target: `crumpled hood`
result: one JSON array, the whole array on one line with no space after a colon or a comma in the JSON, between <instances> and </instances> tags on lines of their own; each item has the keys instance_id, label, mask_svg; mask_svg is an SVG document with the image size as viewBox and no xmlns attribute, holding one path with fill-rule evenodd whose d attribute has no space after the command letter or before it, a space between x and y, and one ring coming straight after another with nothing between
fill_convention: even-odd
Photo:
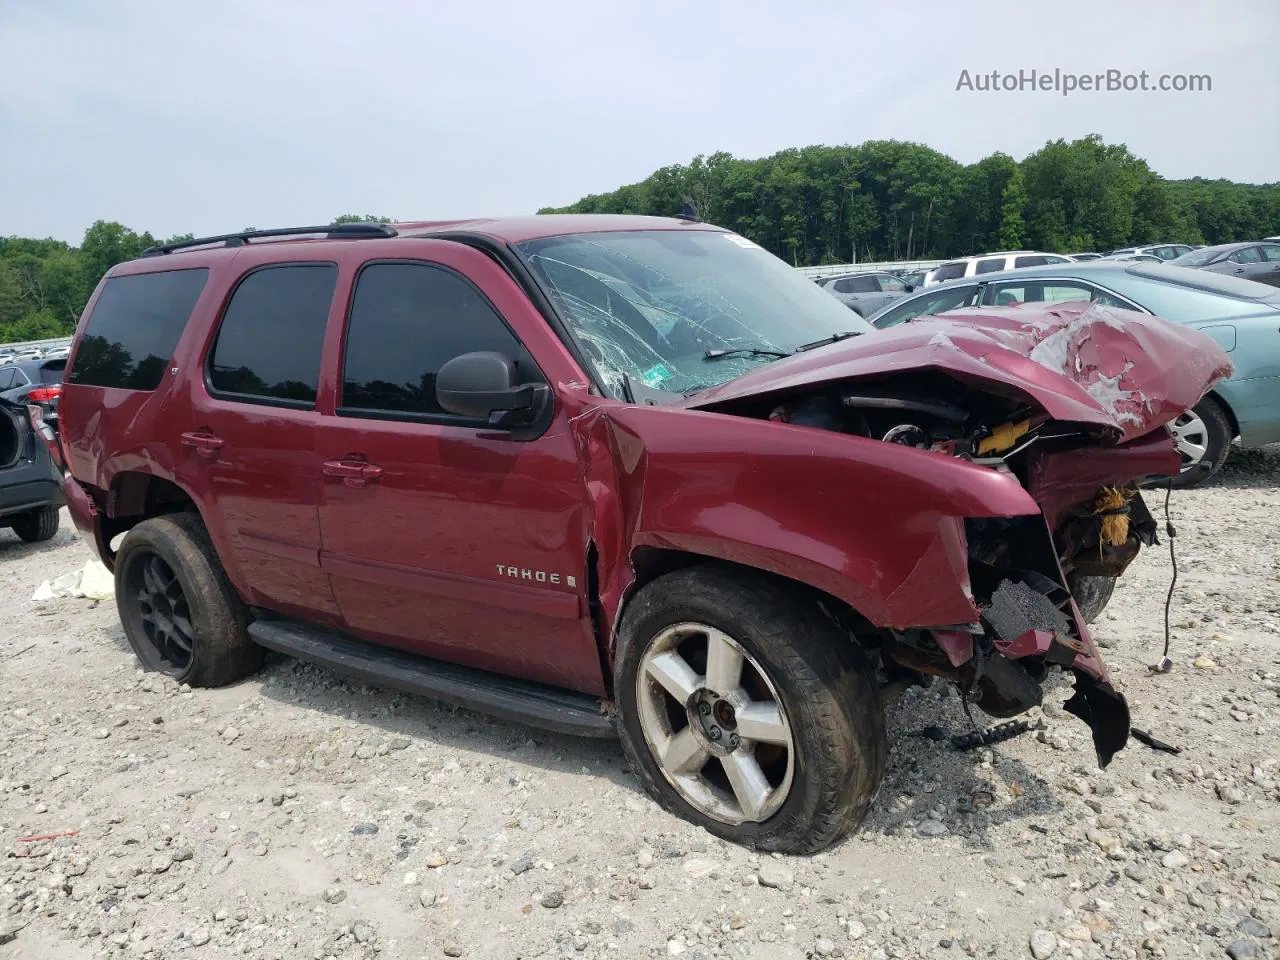
<instances>
[{"instance_id":1,"label":"crumpled hood","mask_svg":"<svg viewBox=\"0 0 1280 960\"><path fill-rule=\"evenodd\" d=\"M1230 359L1212 339L1198 331L1142 313L1079 302L1057 305L1030 303L1007 307L961 309L871 333L774 362L682 402L691 409L718 409L739 401L787 394L829 383L874 379L916 371L934 370L1037 403L1052 419L1101 425L1120 443L1146 434L1194 406L1214 384L1232 373Z\"/></svg>"}]
</instances>

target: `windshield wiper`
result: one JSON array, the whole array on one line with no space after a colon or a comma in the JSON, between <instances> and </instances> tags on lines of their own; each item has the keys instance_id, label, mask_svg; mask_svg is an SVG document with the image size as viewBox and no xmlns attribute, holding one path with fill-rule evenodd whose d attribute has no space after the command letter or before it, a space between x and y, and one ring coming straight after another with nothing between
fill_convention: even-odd
<instances>
[{"instance_id":1,"label":"windshield wiper","mask_svg":"<svg viewBox=\"0 0 1280 960\"><path fill-rule=\"evenodd\" d=\"M797 347L796 352L804 352L819 347L835 343L861 334L865 331L845 331L828 336Z\"/></svg>"},{"instance_id":2,"label":"windshield wiper","mask_svg":"<svg viewBox=\"0 0 1280 960\"><path fill-rule=\"evenodd\" d=\"M725 357L741 355L779 357L780 358L792 355L785 351L775 349L751 347L742 348L723 348L706 350L703 355L705 360L713 360Z\"/></svg>"}]
</instances>

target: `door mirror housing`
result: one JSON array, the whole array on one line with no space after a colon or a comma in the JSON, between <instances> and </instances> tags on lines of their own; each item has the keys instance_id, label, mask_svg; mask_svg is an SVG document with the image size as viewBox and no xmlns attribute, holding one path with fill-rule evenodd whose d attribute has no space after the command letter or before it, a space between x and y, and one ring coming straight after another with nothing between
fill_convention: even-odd
<instances>
[{"instance_id":1,"label":"door mirror housing","mask_svg":"<svg viewBox=\"0 0 1280 960\"><path fill-rule=\"evenodd\" d=\"M435 385L438 402L445 411L470 419L487 421L493 426L508 427L526 424L536 419L548 400L551 391L545 384L519 383L517 364L513 359L496 352L481 351L464 354L447 361L438 372Z\"/></svg>"},{"instance_id":2,"label":"door mirror housing","mask_svg":"<svg viewBox=\"0 0 1280 960\"><path fill-rule=\"evenodd\" d=\"M904 288L906 293L913 293L916 289L916 285L909 283L905 283Z\"/></svg>"}]
</instances>

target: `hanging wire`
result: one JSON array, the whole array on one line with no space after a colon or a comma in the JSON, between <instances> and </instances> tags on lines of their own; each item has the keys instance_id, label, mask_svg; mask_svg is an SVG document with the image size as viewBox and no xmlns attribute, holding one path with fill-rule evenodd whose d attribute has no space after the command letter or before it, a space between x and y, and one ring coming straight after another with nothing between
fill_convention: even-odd
<instances>
[{"instance_id":1,"label":"hanging wire","mask_svg":"<svg viewBox=\"0 0 1280 960\"><path fill-rule=\"evenodd\" d=\"M1155 669L1159 672L1168 672L1173 665L1169 656L1171 640L1170 618L1171 614L1171 604L1178 578L1178 569L1174 541L1177 534L1170 516L1170 500L1172 488L1172 478L1166 483L1166 493L1164 502L1165 524L1165 531L1168 539L1170 559L1172 568L1172 575L1164 607L1164 645L1162 659Z\"/></svg>"}]
</instances>

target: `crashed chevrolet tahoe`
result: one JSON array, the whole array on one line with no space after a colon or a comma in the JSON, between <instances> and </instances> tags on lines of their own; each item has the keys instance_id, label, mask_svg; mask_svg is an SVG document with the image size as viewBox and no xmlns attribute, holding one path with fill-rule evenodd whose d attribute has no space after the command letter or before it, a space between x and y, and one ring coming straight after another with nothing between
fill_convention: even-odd
<instances>
[{"instance_id":1,"label":"crashed chevrolet tahoe","mask_svg":"<svg viewBox=\"0 0 1280 960\"><path fill-rule=\"evenodd\" d=\"M1157 537L1140 485L1179 470L1168 425L1231 370L1225 354L1206 336L1148 316L1083 304L995 309L878 332L750 240L701 223L651 218L571 216L256 231L167 245L112 270L98 286L79 327L60 406L72 517L114 572L125 634L144 665L199 687L232 682L255 670L264 646L385 684L552 730L617 736L643 784L664 807L726 838L781 852L821 850L861 820L876 795L887 753L883 708L903 686L944 677L991 716L1011 717L1039 703L1050 671L1067 671L1076 688L1066 707L1090 725L1102 765L1126 744L1130 721L1086 626L1137 552Z\"/></svg>"}]
</instances>

